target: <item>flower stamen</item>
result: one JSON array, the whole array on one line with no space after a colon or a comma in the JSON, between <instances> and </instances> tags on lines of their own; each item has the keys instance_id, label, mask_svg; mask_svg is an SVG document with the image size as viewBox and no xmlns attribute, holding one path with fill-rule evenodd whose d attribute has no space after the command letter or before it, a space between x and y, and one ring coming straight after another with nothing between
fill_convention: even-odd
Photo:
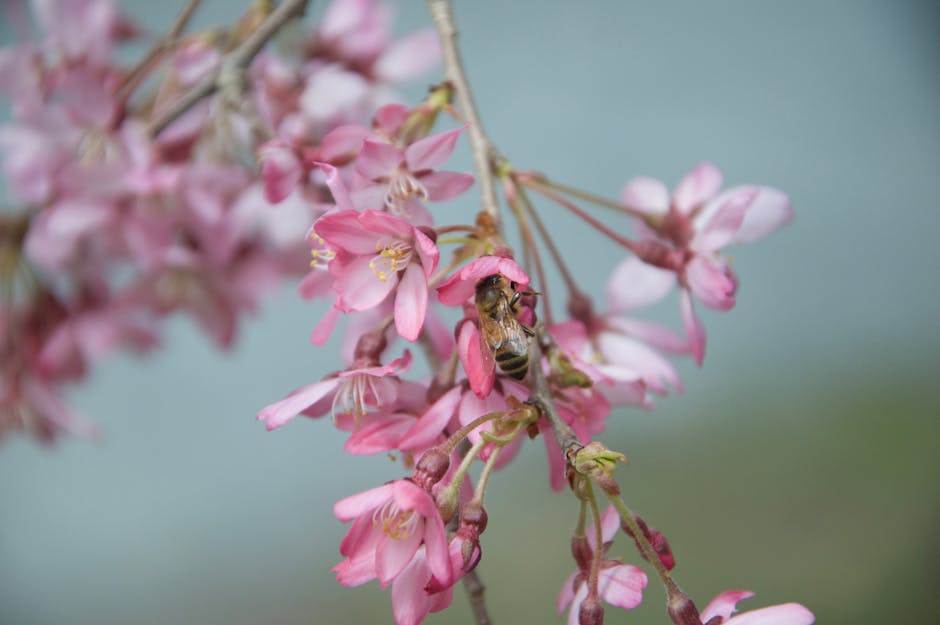
<instances>
[{"instance_id":1,"label":"flower stamen","mask_svg":"<svg viewBox=\"0 0 940 625\"><path fill-rule=\"evenodd\" d=\"M411 261L413 251L411 246L403 241L397 240L383 244L380 242L376 244L376 249L378 253L374 259L369 263L369 267L380 281L384 282L391 276L406 268Z\"/></svg>"}]
</instances>

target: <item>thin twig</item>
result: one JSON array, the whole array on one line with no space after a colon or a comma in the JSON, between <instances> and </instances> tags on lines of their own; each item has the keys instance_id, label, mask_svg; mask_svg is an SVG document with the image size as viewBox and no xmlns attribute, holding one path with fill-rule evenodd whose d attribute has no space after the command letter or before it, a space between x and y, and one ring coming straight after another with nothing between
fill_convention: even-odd
<instances>
[{"instance_id":1,"label":"thin twig","mask_svg":"<svg viewBox=\"0 0 940 625\"><path fill-rule=\"evenodd\" d=\"M463 584L477 625L492 625L488 612L485 600L485 586L481 581L475 569L463 575Z\"/></svg>"},{"instance_id":2,"label":"thin twig","mask_svg":"<svg viewBox=\"0 0 940 625\"><path fill-rule=\"evenodd\" d=\"M429 8L441 42L446 79L453 85L459 107L465 119L469 122L468 135L480 182L482 209L499 224L500 213L492 167L492 164L498 160L498 154L485 132L475 105L457 45L457 31L454 21L450 0L428 0Z\"/></svg>"},{"instance_id":3,"label":"thin twig","mask_svg":"<svg viewBox=\"0 0 940 625\"><path fill-rule=\"evenodd\" d=\"M174 46L200 4L202 0L188 0L185 6L181 9L169 31L161 37L151 48L142 60L123 79L117 89L118 100L128 98L144 77L153 64L166 52Z\"/></svg>"},{"instance_id":4,"label":"thin twig","mask_svg":"<svg viewBox=\"0 0 940 625\"><path fill-rule=\"evenodd\" d=\"M292 18L302 16L310 0L285 0L237 47L225 55L216 70L198 82L150 125L150 135L156 137L170 124L197 103L243 75L254 58L267 42Z\"/></svg>"},{"instance_id":5,"label":"thin twig","mask_svg":"<svg viewBox=\"0 0 940 625\"><path fill-rule=\"evenodd\" d=\"M566 460L570 460L571 455L582 447L575 433L559 414L550 390L548 383L541 366L542 354L542 341L545 336L544 326L536 328L536 336L530 346L530 374L532 391L528 402L538 405L548 419L552 427L554 435L565 456Z\"/></svg>"}]
</instances>

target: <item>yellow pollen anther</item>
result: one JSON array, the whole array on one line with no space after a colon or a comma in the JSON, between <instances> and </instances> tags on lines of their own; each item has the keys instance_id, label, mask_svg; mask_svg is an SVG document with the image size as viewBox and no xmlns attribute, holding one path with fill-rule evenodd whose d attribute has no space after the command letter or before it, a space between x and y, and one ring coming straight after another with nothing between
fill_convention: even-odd
<instances>
[{"instance_id":1,"label":"yellow pollen anther","mask_svg":"<svg viewBox=\"0 0 940 625\"><path fill-rule=\"evenodd\" d=\"M378 254L369 264L369 267L380 281L384 282L390 277L406 267L411 260L412 250L410 246L400 240L395 242L383 244L377 242L376 247Z\"/></svg>"}]
</instances>

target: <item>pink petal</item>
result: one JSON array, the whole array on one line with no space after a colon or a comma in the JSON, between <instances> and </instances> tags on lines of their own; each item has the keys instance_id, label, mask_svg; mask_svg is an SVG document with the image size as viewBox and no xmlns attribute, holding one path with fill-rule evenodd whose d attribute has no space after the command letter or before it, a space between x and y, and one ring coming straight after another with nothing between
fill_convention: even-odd
<instances>
[{"instance_id":1,"label":"pink petal","mask_svg":"<svg viewBox=\"0 0 940 625\"><path fill-rule=\"evenodd\" d=\"M689 287L705 306L718 310L729 310L734 307L737 282L729 267L719 260L697 255L688 264L685 271L685 277Z\"/></svg>"},{"instance_id":2,"label":"pink petal","mask_svg":"<svg viewBox=\"0 0 940 625\"><path fill-rule=\"evenodd\" d=\"M723 180L720 170L711 163L703 162L696 166L680 182L673 193L673 205L678 212L684 215L688 215L695 209L701 207L720 190Z\"/></svg>"},{"instance_id":3,"label":"pink petal","mask_svg":"<svg viewBox=\"0 0 940 625\"><path fill-rule=\"evenodd\" d=\"M654 217L665 215L669 208L669 193L665 184L659 180L646 177L636 177L629 181L622 191L621 196L622 202L628 207Z\"/></svg>"},{"instance_id":4,"label":"pink petal","mask_svg":"<svg viewBox=\"0 0 940 625\"><path fill-rule=\"evenodd\" d=\"M701 253L708 254L730 243L742 224L752 201L755 196L755 192L744 189L730 196L714 210L706 222L696 234L691 244L692 248Z\"/></svg>"},{"instance_id":5,"label":"pink petal","mask_svg":"<svg viewBox=\"0 0 940 625\"><path fill-rule=\"evenodd\" d=\"M530 281L528 276L514 260L505 257L489 256L482 256L467 264L438 287L438 296L440 301L446 305L456 306L464 303L475 293L476 285L479 280L490 275L501 274L511 281L514 281L521 286L527 286Z\"/></svg>"},{"instance_id":6,"label":"pink petal","mask_svg":"<svg viewBox=\"0 0 940 625\"><path fill-rule=\"evenodd\" d=\"M373 68L376 75L384 81L392 83L401 83L417 77L435 67L440 59L440 47L439 38L434 30L423 30L401 38L394 42L380 57Z\"/></svg>"},{"instance_id":7,"label":"pink petal","mask_svg":"<svg viewBox=\"0 0 940 625\"><path fill-rule=\"evenodd\" d=\"M272 204L278 203L285 199L297 186L301 180L302 172L300 164L293 151L287 147L276 142L269 142L259 148L259 159L261 163L265 198Z\"/></svg>"},{"instance_id":8,"label":"pink petal","mask_svg":"<svg viewBox=\"0 0 940 625\"><path fill-rule=\"evenodd\" d=\"M381 278L375 273L371 265L374 260L369 257L363 256L354 258L348 263L341 265L336 265L336 258L331 264L331 271L336 267L334 273L336 280L334 287L340 295L334 305L344 312L369 310L382 303L389 294L395 289L399 282L399 276L397 272Z\"/></svg>"},{"instance_id":9,"label":"pink petal","mask_svg":"<svg viewBox=\"0 0 940 625\"><path fill-rule=\"evenodd\" d=\"M393 581L391 595L393 614L395 625L419 625L426 617L430 610L430 604L429 597L424 589L430 578L430 573L423 558L416 554L412 560Z\"/></svg>"},{"instance_id":10,"label":"pink petal","mask_svg":"<svg viewBox=\"0 0 940 625\"><path fill-rule=\"evenodd\" d=\"M685 339L669 328L655 323L627 317L605 316L605 322L609 328L623 334L633 337L654 348L674 354L688 354L688 346Z\"/></svg>"},{"instance_id":11,"label":"pink petal","mask_svg":"<svg viewBox=\"0 0 940 625\"><path fill-rule=\"evenodd\" d=\"M337 208L341 211L353 210L354 207L347 190L339 174L339 171L332 165L325 163L316 163L314 165L326 173L326 184L330 190Z\"/></svg>"},{"instance_id":12,"label":"pink petal","mask_svg":"<svg viewBox=\"0 0 940 625\"><path fill-rule=\"evenodd\" d=\"M568 605L570 604L574 597L574 590L573 585L578 573L575 569L563 583L556 599L556 608L559 613L563 612Z\"/></svg>"},{"instance_id":13,"label":"pink petal","mask_svg":"<svg viewBox=\"0 0 940 625\"><path fill-rule=\"evenodd\" d=\"M565 473L566 461L558 444L555 439L550 427L544 418L539 420L538 427L546 449L546 453L549 470L549 476L550 486L552 490L557 492L563 490L567 485L567 478Z\"/></svg>"},{"instance_id":14,"label":"pink petal","mask_svg":"<svg viewBox=\"0 0 940 625\"><path fill-rule=\"evenodd\" d=\"M736 603L754 596L754 592L743 590L730 590L722 593L715 597L705 608L700 614L703 623L717 616L721 617L722 622L727 621L736 610Z\"/></svg>"},{"instance_id":15,"label":"pink petal","mask_svg":"<svg viewBox=\"0 0 940 625\"><path fill-rule=\"evenodd\" d=\"M400 218L383 211L373 210L366 210L360 215L359 220L363 227L376 234L389 236L401 240L408 241L412 239L414 235L414 229L412 225L406 221ZM374 245L370 253L375 251Z\"/></svg>"},{"instance_id":16,"label":"pink petal","mask_svg":"<svg viewBox=\"0 0 940 625\"><path fill-rule=\"evenodd\" d=\"M396 136L408 118L409 110L405 105L391 103L383 106L378 109L373 116L372 121L374 132L379 135L388 137L392 136Z\"/></svg>"},{"instance_id":17,"label":"pink petal","mask_svg":"<svg viewBox=\"0 0 940 625\"><path fill-rule=\"evenodd\" d=\"M757 194L752 201L745 216L744 221L734 237L735 242L750 242L763 237L793 220L794 213L790 205L789 197L780 190L769 187L757 187ZM732 192L738 190L734 188L728 191Z\"/></svg>"},{"instance_id":18,"label":"pink petal","mask_svg":"<svg viewBox=\"0 0 940 625\"><path fill-rule=\"evenodd\" d=\"M383 414L374 421L365 426L358 429L349 437L344 445L344 450L348 453L355 455L367 455L386 452L397 449L402 438L415 422L415 417L407 414Z\"/></svg>"},{"instance_id":19,"label":"pink petal","mask_svg":"<svg viewBox=\"0 0 940 625\"><path fill-rule=\"evenodd\" d=\"M334 504L333 511L335 517L344 523L370 513L392 499L394 481L345 498Z\"/></svg>"},{"instance_id":20,"label":"pink petal","mask_svg":"<svg viewBox=\"0 0 940 625\"><path fill-rule=\"evenodd\" d=\"M402 151L397 147L388 143L367 139L363 143L360 153L355 163L356 171L367 179L374 180L382 179L390 176L397 171L403 159Z\"/></svg>"},{"instance_id":21,"label":"pink petal","mask_svg":"<svg viewBox=\"0 0 940 625\"><path fill-rule=\"evenodd\" d=\"M578 586L574 594L568 614L566 625L580 625L580 617L579 613L581 604L583 603L587 595L587 583L581 583Z\"/></svg>"},{"instance_id":22,"label":"pink petal","mask_svg":"<svg viewBox=\"0 0 940 625\"><path fill-rule=\"evenodd\" d=\"M400 449L407 451L426 449L436 442L453 417L462 393L459 385L451 389L437 400L434 404L425 411L402 438L399 445Z\"/></svg>"},{"instance_id":23,"label":"pink petal","mask_svg":"<svg viewBox=\"0 0 940 625\"><path fill-rule=\"evenodd\" d=\"M420 230L414 228L414 248L418 255L425 274L429 279L436 269L439 261L440 251L434 242Z\"/></svg>"},{"instance_id":24,"label":"pink petal","mask_svg":"<svg viewBox=\"0 0 940 625\"><path fill-rule=\"evenodd\" d=\"M428 300L428 287L427 278L419 265L411 263L406 269L399 283L395 301L395 322L398 333L408 341L415 341L420 334L424 322Z\"/></svg>"},{"instance_id":25,"label":"pink petal","mask_svg":"<svg viewBox=\"0 0 940 625\"><path fill-rule=\"evenodd\" d=\"M415 555L422 541L422 534L417 532L399 538L395 538L383 533L379 540L379 544L376 551L376 575L383 588L393 581L398 574L405 568Z\"/></svg>"},{"instance_id":26,"label":"pink petal","mask_svg":"<svg viewBox=\"0 0 940 625\"><path fill-rule=\"evenodd\" d=\"M433 169L443 164L452 153L459 135L470 124L468 123L459 128L429 136L414 142L405 149L404 155L408 170L414 172L429 169Z\"/></svg>"},{"instance_id":27,"label":"pink petal","mask_svg":"<svg viewBox=\"0 0 940 625\"><path fill-rule=\"evenodd\" d=\"M360 125L344 125L336 128L325 135L320 145L320 158L325 161L330 162L358 155L363 142L370 134L369 129Z\"/></svg>"},{"instance_id":28,"label":"pink petal","mask_svg":"<svg viewBox=\"0 0 940 625\"><path fill-rule=\"evenodd\" d=\"M495 361L490 350L482 343L480 334L475 323L471 321L465 321L460 327L458 337L458 353L473 392L480 397L485 397L491 393L495 380Z\"/></svg>"},{"instance_id":29,"label":"pink petal","mask_svg":"<svg viewBox=\"0 0 940 625\"><path fill-rule=\"evenodd\" d=\"M367 255L375 254L378 237L376 233L369 230L360 223L360 218L362 214L354 210L342 210L322 215L314 224L313 228L314 232L332 247L352 254Z\"/></svg>"},{"instance_id":30,"label":"pink petal","mask_svg":"<svg viewBox=\"0 0 940 625\"><path fill-rule=\"evenodd\" d=\"M620 365L606 365L600 364L595 367L604 378L598 383L597 387L610 404L620 406L634 406L649 409L653 405L647 397L647 386L634 369Z\"/></svg>"},{"instance_id":31,"label":"pink petal","mask_svg":"<svg viewBox=\"0 0 940 625\"><path fill-rule=\"evenodd\" d=\"M342 312L334 306L331 306L324 315L311 332L310 338L310 342L315 345L323 345L328 339L335 327Z\"/></svg>"},{"instance_id":32,"label":"pink petal","mask_svg":"<svg viewBox=\"0 0 940 625\"><path fill-rule=\"evenodd\" d=\"M675 272L649 265L632 255L616 266L607 284L607 308L613 312L623 312L640 308L650 305L660 300L668 294L676 282Z\"/></svg>"},{"instance_id":33,"label":"pink petal","mask_svg":"<svg viewBox=\"0 0 940 625\"><path fill-rule=\"evenodd\" d=\"M613 540L620 527L620 517L616 508L612 505L608 505L607 509L603 512L601 521L602 529L602 538L605 543ZM587 538L592 539L595 534L592 531ZM593 541L591 543L593 547Z\"/></svg>"},{"instance_id":34,"label":"pink petal","mask_svg":"<svg viewBox=\"0 0 940 625\"><path fill-rule=\"evenodd\" d=\"M602 569L599 576L598 585L599 592L603 600L612 605L626 609L631 609L639 605L642 601L642 590L647 586L647 577L639 567L629 565L621 565Z\"/></svg>"},{"instance_id":35,"label":"pink petal","mask_svg":"<svg viewBox=\"0 0 940 625\"><path fill-rule=\"evenodd\" d=\"M667 390L665 381L674 387L681 388L681 381L675 368L661 355L646 345L632 338L611 332L602 332L598 337L599 348L605 360L612 364L624 366L637 372L651 389L661 394L665 394Z\"/></svg>"},{"instance_id":36,"label":"pink petal","mask_svg":"<svg viewBox=\"0 0 940 625\"><path fill-rule=\"evenodd\" d=\"M326 123L336 117L341 117L363 109L372 86L360 73L345 70L337 64L323 66L309 76L300 100L301 111L312 120L319 123Z\"/></svg>"},{"instance_id":37,"label":"pink petal","mask_svg":"<svg viewBox=\"0 0 940 625\"><path fill-rule=\"evenodd\" d=\"M706 336L705 329L696 315L689 290L683 289L680 296L680 308L689 346L690 351L696 363L701 365L703 361L706 344Z\"/></svg>"},{"instance_id":38,"label":"pink petal","mask_svg":"<svg viewBox=\"0 0 940 625\"><path fill-rule=\"evenodd\" d=\"M322 398L335 391L338 381L335 377L319 381L301 388L291 393L287 398L266 407L259 412L257 420L266 422L266 429L270 431L280 427Z\"/></svg>"},{"instance_id":39,"label":"pink petal","mask_svg":"<svg viewBox=\"0 0 940 625\"><path fill-rule=\"evenodd\" d=\"M455 341L453 331L441 318L436 312L434 307L430 307L428 311L423 331L430 341L439 359L443 362L447 360L451 355L455 346Z\"/></svg>"},{"instance_id":40,"label":"pink petal","mask_svg":"<svg viewBox=\"0 0 940 625\"><path fill-rule=\"evenodd\" d=\"M455 198L471 187L475 181L474 176L467 173L444 171L435 171L418 178L428 192L428 201L446 201Z\"/></svg>"},{"instance_id":41,"label":"pink petal","mask_svg":"<svg viewBox=\"0 0 940 625\"><path fill-rule=\"evenodd\" d=\"M332 276L326 271L316 269L310 271L302 278L297 287L297 293L303 299L308 300L319 297L324 297L331 293L330 285L332 282Z\"/></svg>"},{"instance_id":42,"label":"pink petal","mask_svg":"<svg viewBox=\"0 0 940 625\"><path fill-rule=\"evenodd\" d=\"M743 613L728 620L726 625L811 625L815 620L814 615L805 607L795 602L767 607Z\"/></svg>"}]
</instances>

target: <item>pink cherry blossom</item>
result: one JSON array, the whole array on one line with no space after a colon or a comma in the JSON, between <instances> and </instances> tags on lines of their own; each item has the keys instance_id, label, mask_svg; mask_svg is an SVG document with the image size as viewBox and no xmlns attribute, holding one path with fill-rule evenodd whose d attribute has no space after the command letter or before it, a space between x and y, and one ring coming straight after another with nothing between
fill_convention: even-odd
<instances>
[{"instance_id":1,"label":"pink cherry blossom","mask_svg":"<svg viewBox=\"0 0 940 625\"><path fill-rule=\"evenodd\" d=\"M349 209L324 215L315 223L314 230L337 255L329 262L329 269L335 280L334 288L339 295L335 307L344 312L368 310L378 305L394 292L396 330L407 340L414 341L419 336L427 310L428 280L437 266L439 255L436 245L425 233L403 220L383 212L370 210L360 213Z\"/></svg>"},{"instance_id":2,"label":"pink cherry blossom","mask_svg":"<svg viewBox=\"0 0 940 625\"><path fill-rule=\"evenodd\" d=\"M266 407L259 412L257 419L264 422L269 431L278 428L300 414L312 417L322 416L331 411L335 413L347 413L360 416L365 415L368 411L392 404L397 397L398 385L396 376L407 371L411 363L411 354L406 350L403 356L385 365L366 362L357 363L348 369L319 381L296 390L284 399Z\"/></svg>"},{"instance_id":3,"label":"pink cherry blossom","mask_svg":"<svg viewBox=\"0 0 940 625\"><path fill-rule=\"evenodd\" d=\"M334 514L342 522L354 521L340 547L340 552L347 558L334 567L339 583L348 586L357 586L376 578L383 587L395 579L416 556L419 547L424 546L428 567L432 575L447 585L452 577L449 550L443 522L432 496L409 480L401 479L339 501L334 507Z\"/></svg>"},{"instance_id":4,"label":"pink cherry blossom","mask_svg":"<svg viewBox=\"0 0 940 625\"><path fill-rule=\"evenodd\" d=\"M625 186L622 196L623 202L643 217L634 221L642 240L638 245L638 256L647 265L630 268L631 284L622 279L615 291L626 294L636 292L646 301L651 302L668 293L669 273L675 274L684 293L681 309L691 352L697 363L701 364L705 349L705 331L695 313L690 295L695 295L705 306L719 310L728 310L734 306L738 280L731 268L718 252L728 244L755 240L777 229L792 219L793 213L786 195L771 187L739 186L720 192L723 177L717 167L709 163L702 163L689 172L678 184L671 197L663 182L648 178L635 178Z\"/></svg>"},{"instance_id":5,"label":"pink cherry blossom","mask_svg":"<svg viewBox=\"0 0 940 625\"><path fill-rule=\"evenodd\" d=\"M732 616L736 609L737 602L751 597L755 594L749 591L737 590L723 592L714 598L701 613L701 620L704 625L811 625L815 619L814 615L805 607L796 603L786 603L750 611Z\"/></svg>"},{"instance_id":6,"label":"pink cherry blossom","mask_svg":"<svg viewBox=\"0 0 940 625\"><path fill-rule=\"evenodd\" d=\"M424 214L423 201L445 201L456 197L471 187L475 179L472 175L458 172L434 171L452 154L458 135L466 126L422 138L404 148L380 141L366 139L355 163L356 171L365 182L357 187L360 203L364 202L367 209L384 207L395 215L412 216Z\"/></svg>"},{"instance_id":7,"label":"pink cherry blossom","mask_svg":"<svg viewBox=\"0 0 940 625\"><path fill-rule=\"evenodd\" d=\"M598 582L598 592L601 599L614 606L632 610L642 602L642 590L647 586L647 578L641 569L632 565L625 565L615 560L606 560L602 562ZM567 623L571 625L578 625L579 609L588 592L586 575L584 571L576 570L565 581L557 598L556 607L560 613L570 605ZM619 528L619 517L616 510L611 505L601 517L603 543L601 547L602 551L606 551ZM589 527L586 533L587 541L592 552L597 549L593 527Z\"/></svg>"}]
</instances>

